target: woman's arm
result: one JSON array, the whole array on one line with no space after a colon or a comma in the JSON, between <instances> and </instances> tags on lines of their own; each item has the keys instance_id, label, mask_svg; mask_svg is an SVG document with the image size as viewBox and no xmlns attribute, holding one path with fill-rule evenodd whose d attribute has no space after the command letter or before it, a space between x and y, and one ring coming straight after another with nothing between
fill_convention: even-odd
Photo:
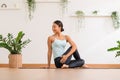
<instances>
[{"instance_id":1,"label":"woman's arm","mask_svg":"<svg viewBox=\"0 0 120 80\"><path fill-rule=\"evenodd\" d=\"M51 42L51 37L48 37L48 42L47 40L48 48L48 68L50 68L51 60L52 53Z\"/></svg>"},{"instance_id":2,"label":"woman's arm","mask_svg":"<svg viewBox=\"0 0 120 80\"><path fill-rule=\"evenodd\" d=\"M73 54L76 49L77 49L76 45L71 38L67 35L66 36L67 42L69 42L69 43L72 47L71 51L66 55L68 57Z\"/></svg>"},{"instance_id":3,"label":"woman's arm","mask_svg":"<svg viewBox=\"0 0 120 80\"><path fill-rule=\"evenodd\" d=\"M76 45L68 35L66 35L66 39L68 43L69 41L69 43L72 47L72 48L68 54L62 56L61 63L64 63L70 55L72 55L77 48Z\"/></svg>"}]
</instances>

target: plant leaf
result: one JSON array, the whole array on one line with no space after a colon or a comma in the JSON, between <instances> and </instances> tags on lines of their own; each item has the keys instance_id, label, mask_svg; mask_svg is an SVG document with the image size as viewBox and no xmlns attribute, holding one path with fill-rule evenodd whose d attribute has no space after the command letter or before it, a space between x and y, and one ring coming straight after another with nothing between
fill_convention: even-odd
<instances>
[{"instance_id":1,"label":"plant leaf","mask_svg":"<svg viewBox=\"0 0 120 80\"><path fill-rule=\"evenodd\" d=\"M116 57L120 56L120 51L117 51L117 53L115 57Z\"/></svg>"},{"instance_id":2,"label":"plant leaf","mask_svg":"<svg viewBox=\"0 0 120 80\"><path fill-rule=\"evenodd\" d=\"M113 51L120 50L120 48L118 47L114 47L107 50L108 51Z\"/></svg>"},{"instance_id":3,"label":"plant leaf","mask_svg":"<svg viewBox=\"0 0 120 80\"><path fill-rule=\"evenodd\" d=\"M21 40L25 34L21 31L20 31L17 36L16 41L18 43L22 42L21 41Z\"/></svg>"},{"instance_id":4,"label":"plant leaf","mask_svg":"<svg viewBox=\"0 0 120 80\"><path fill-rule=\"evenodd\" d=\"M12 50L10 46L6 43L0 43L0 47L3 48L5 48L10 51L9 52L13 51Z\"/></svg>"},{"instance_id":5,"label":"plant leaf","mask_svg":"<svg viewBox=\"0 0 120 80\"><path fill-rule=\"evenodd\" d=\"M2 41L2 37L3 38L1 34L0 36L0 41Z\"/></svg>"},{"instance_id":6,"label":"plant leaf","mask_svg":"<svg viewBox=\"0 0 120 80\"><path fill-rule=\"evenodd\" d=\"M29 39L24 41L23 42L21 46L24 47L29 43L32 41Z\"/></svg>"}]
</instances>

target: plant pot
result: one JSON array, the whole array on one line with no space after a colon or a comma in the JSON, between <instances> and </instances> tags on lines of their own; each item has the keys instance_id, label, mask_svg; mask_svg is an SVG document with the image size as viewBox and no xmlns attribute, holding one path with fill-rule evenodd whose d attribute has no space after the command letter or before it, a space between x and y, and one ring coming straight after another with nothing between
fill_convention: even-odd
<instances>
[{"instance_id":1,"label":"plant pot","mask_svg":"<svg viewBox=\"0 0 120 80\"><path fill-rule=\"evenodd\" d=\"M18 68L22 67L22 55L20 54L11 54L7 57L9 57L9 67L12 68Z\"/></svg>"}]
</instances>

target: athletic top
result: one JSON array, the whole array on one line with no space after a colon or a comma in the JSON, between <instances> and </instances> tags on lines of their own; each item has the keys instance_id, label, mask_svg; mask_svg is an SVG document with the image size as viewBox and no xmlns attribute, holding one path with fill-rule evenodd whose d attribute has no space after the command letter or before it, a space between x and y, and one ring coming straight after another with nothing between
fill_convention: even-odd
<instances>
[{"instance_id":1,"label":"athletic top","mask_svg":"<svg viewBox=\"0 0 120 80\"><path fill-rule=\"evenodd\" d=\"M52 44L52 50L54 59L58 57L61 57L64 52L65 52L65 48L67 43L66 39L62 40L58 39L55 38L54 42Z\"/></svg>"}]
</instances>

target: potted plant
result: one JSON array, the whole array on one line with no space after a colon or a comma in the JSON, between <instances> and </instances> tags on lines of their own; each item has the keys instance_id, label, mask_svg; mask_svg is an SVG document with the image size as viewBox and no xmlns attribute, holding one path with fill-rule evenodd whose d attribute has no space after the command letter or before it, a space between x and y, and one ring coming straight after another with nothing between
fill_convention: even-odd
<instances>
[{"instance_id":1,"label":"potted plant","mask_svg":"<svg viewBox=\"0 0 120 80\"><path fill-rule=\"evenodd\" d=\"M115 47L113 47L106 50L108 51L116 51L116 53L115 57L116 57L120 56L120 41L117 41L117 44L119 44Z\"/></svg>"},{"instance_id":2,"label":"potted plant","mask_svg":"<svg viewBox=\"0 0 120 80\"><path fill-rule=\"evenodd\" d=\"M117 11L113 11L111 15L111 16L113 23L114 28L116 29L120 27L119 16Z\"/></svg>"},{"instance_id":3,"label":"potted plant","mask_svg":"<svg viewBox=\"0 0 120 80\"><path fill-rule=\"evenodd\" d=\"M28 8L29 14L29 18L31 21L32 17L32 13L34 12L36 5L36 4L35 0L27 0Z\"/></svg>"},{"instance_id":4,"label":"potted plant","mask_svg":"<svg viewBox=\"0 0 120 80\"><path fill-rule=\"evenodd\" d=\"M21 52L23 47L24 48L30 41L30 39L29 39L22 41L22 39L25 34L26 33L24 33L21 31L20 31L17 36L18 37L13 38L15 37L10 33L8 33L7 37L2 37L4 36L0 35L0 48L4 48L8 50L10 53L8 57L9 59L9 67L12 68L17 68L22 67L22 57Z\"/></svg>"}]
</instances>

